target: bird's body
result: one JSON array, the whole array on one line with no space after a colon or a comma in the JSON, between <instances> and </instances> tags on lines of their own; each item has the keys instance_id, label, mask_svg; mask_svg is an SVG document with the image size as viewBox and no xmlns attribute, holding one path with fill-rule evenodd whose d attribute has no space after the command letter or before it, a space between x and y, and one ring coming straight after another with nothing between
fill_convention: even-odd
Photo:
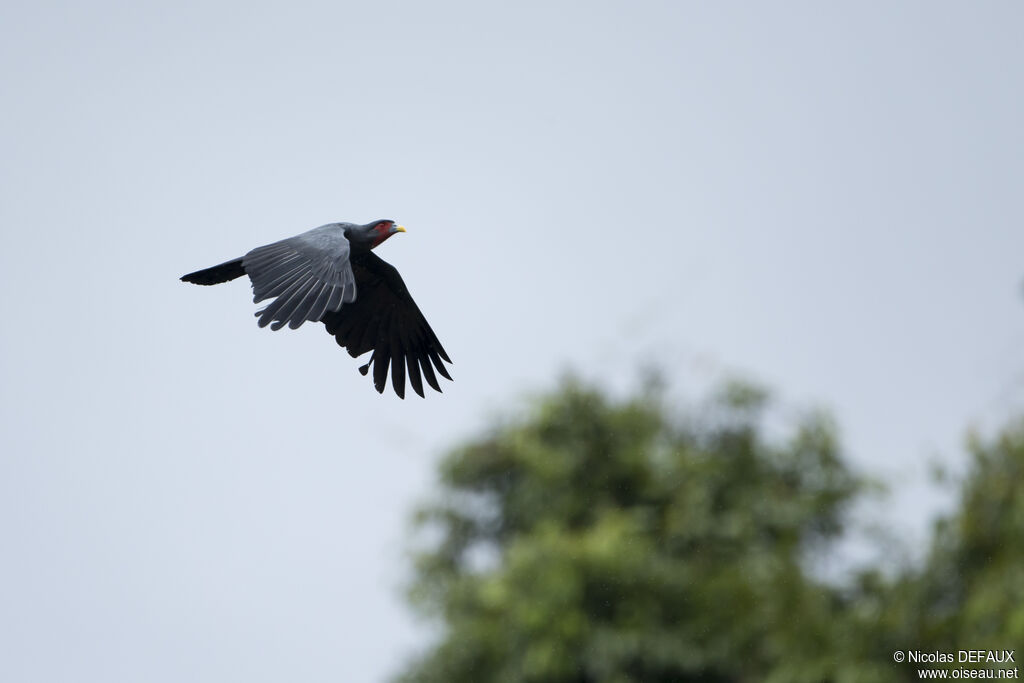
<instances>
[{"instance_id":1,"label":"bird's body","mask_svg":"<svg viewBox=\"0 0 1024 683\"><path fill-rule=\"evenodd\" d=\"M248 275L254 289L254 302L274 300L258 313L260 327L270 324L273 331L287 325L294 330L307 321L321 322L353 358L372 350L371 359L359 369L365 375L373 365L374 386L382 394L390 365L393 389L403 399L407 372L414 390L423 397L423 378L434 390L441 391L434 369L446 379L451 379L442 361L451 361L409 293L398 271L373 253L372 249L392 235L406 230L389 220L381 220L363 225L348 223L331 223L290 238L254 249L242 257L183 276L180 280L202 285L213 285Z\"/></svg>"}]
</instances>

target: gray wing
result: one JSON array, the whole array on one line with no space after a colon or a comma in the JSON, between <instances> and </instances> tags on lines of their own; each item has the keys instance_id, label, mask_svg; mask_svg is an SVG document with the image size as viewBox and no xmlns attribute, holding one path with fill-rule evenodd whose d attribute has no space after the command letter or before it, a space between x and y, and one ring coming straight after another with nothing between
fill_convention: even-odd
<instances>
[{"instance_id":1,"label":"gray wing","mask_svg":"<svg viewBox=\"0 0 1024 683\"><path fill-rule=\"evenodd\" d=\"M272 298L273 302L257 313L259 326L264 327L273 321L271 330L278 330L286 324L292 329L296 329L306 321L317 321L328 311L336 311L356 299L356 286L350 262L350 246L342 227L336 224L322 226L297 236L254 249L243 257L243 268L252 281L255 303Z\"/></svg>"}]
</instances>

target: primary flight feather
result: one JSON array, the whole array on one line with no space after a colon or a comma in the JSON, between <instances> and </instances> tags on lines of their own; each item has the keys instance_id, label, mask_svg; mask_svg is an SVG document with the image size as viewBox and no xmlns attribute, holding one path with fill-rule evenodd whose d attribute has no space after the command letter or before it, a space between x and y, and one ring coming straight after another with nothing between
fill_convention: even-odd
<instances>
[{"instance_id":1,"label":"primary flight feather","mask_svg":"<svg viewBox=\"0 0 1024 683\"><path fill-rule=\"evenodd\" d=\"M382 394L390 367L393 390L404 399L406 374L416 393L424 397L423 378L436 392L441 390L436 374L452 380L444 364L452 362L409 293L397 270L371 251L391 236L406 229L390 220L379 220L367 224L331 223L290 238L256 248L240 258L182 276L181 281L202 285L216 285L248 274L252 284L255 302L274 299L256 314L259 326L278 330L285 326L295 329L307 321L324 323L328 331L353 358L372 351L369 361L358 369L366 376L372 365L374 386Z\"/></svg>"}]
</instances>

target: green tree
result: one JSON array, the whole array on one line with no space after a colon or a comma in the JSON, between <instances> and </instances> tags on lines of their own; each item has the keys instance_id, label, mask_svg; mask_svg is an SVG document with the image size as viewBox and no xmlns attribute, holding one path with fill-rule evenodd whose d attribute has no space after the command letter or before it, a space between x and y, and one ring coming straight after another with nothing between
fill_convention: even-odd
<instances>
[{"instance_id":1,"label":"green tree","mask_svg":"<svg viewBox=\"0 0 1024 683\"><path fill-rule=\"evenodd\" d=\"M441 464L441 496L419 513L418 520L435 541L418 554L411 595L416 607L445 627L437 645L407 667L401 681L471 682L488 681L761 681L796 682L902 680L907 672L893 667L890 646L903 625L886 611L889 586L880 576L866 575L863 586L842 591L814 579L805 569L809 557L824 552L844 528L845 512L865 484L842 463L832 422L822 415L806 416L785 439L767 439L762 419L769 402L765 392L743 385L728 385L709 405L687 416L670 412L655 391L616 401L592 387L570 380L559 391L539 399L524 417L494 426L487 434L450 453Z\"/></svg>"},{"instance_id":2,"label":"green tree","mask_svg":"<svg viewBox=\"0 0 1024 683\"><path fill-rule=\"evenodd\" d=\"M953 513L937 523L930 552L923 566L906 573L889 592L896 598L889 603L889 620L901 641L928 651L956 652L961 649L1018 649L1017 660L1021 659L1020 645L1024 642L1024 470L1024 420L1017 420L988 441L973 434L968 442L969 461L967 472L961 484L958 503Z\"/></svg>"}]
</instances>

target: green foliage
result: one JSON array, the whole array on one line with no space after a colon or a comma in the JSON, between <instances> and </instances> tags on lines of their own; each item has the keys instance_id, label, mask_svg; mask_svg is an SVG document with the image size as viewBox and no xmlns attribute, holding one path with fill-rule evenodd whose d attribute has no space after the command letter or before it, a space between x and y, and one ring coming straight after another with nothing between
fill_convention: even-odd
<instances>
[{"instance_id":1,"label":"green foliage","mask_svg":"<svg viewBox=\"0 0 1024 683\"><path fill-rule=\"evenodd\" d=\"M929 558L921 573L907 581L916 593L915 615L919 638L928 640L931 646L943 649L976 643L987 649L1012 648L1024 642L1024 492L1024 420L1020 420L988 442L974 435L969 441L970 468L963 482L957 512L939 523Z\"/></svg>"},{"instance_id":2,"label":"green foliage","mask_svg":"<svg viewBox=\"0 0 1024 683\"><path fill-rule=\"evenodd\" d=\"M433 681L764 680L776 668L779 680L819 680L831 664L815 660L822 647L805 645L829 639L833 596L803 575L802 555L841 532L842 512L861 486L839 459L832 424L819 416L807 419L784 445L765 443L758 425L768 397L751 387L730 385L700 422L674 419L652 395L615 403L594 389L571 382L558 393L542 399L532 414L452 453L442 465L443 501L421 512L422 523L439 527L440 542L418 558L418 579L412 593L421 610L443 619L449 630L437 650L410 668L405 680ZM808 653L799 661L779 661L795 644Z\"/></svg>"},{"instance_id":3,"label":"green foliage","mask_svg":"<svg viewBox=\"0 0 1024 683\"><path fill-rule=\"evenodd\" d=\"M1024 499L1018 491L1024 469L1024 423L987 445L976 439L959 511L942 524L925 567L898 575L880 569L862 572L847 586L828 585L807 572L808 559L827 552L844 530L845 512L867 486L843 464L832 422L822 415L808 415L783 439L768 439L762 422L770 401L764 390L741 384L726 385L709 405L684 416L669 411L654 390L618 402L592 387L570 380L559 391L539 399L528 413L451 452L441 465L441 496L419 512L418 522L434 541L417 556L412 601L422 613L445 626L437 645L407 667L402 682L538 681L871 682L918 680L914 666L893 664L893 651L1013 647L1024 640Z\"/></svg>"}]
</instances>

